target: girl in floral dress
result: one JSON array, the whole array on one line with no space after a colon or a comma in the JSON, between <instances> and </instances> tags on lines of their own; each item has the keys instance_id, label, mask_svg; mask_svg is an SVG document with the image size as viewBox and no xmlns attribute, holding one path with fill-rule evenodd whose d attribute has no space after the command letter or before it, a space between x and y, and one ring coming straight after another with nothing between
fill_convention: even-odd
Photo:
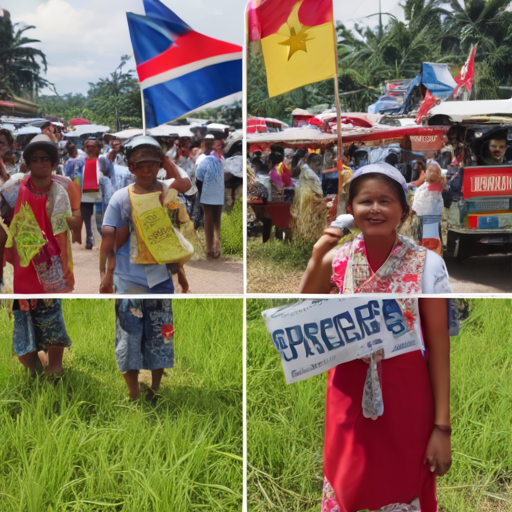
<instances>
[{"instance_id":1,"label":"girl in floral dress","mask_svg":"<svg viewBox=\"0 0 512 512\"><path fill-rule=\"evenodd\" d=\"M328 372L325 439L324 444L324 494L321 512L357 512L363 510L394 512L437 512L436 477L444 475L451 465L449 394L449 354L448 309L445 299L415 299L411 298L397 300L401 312L409 325L420 324L426 351L414 351L394 358L381 360L375 353L370 358L358 359L338 366ZM301 293L330 293L333 288L340 293L395 293L414 294L451 292L443 260L431 251L398 234L397 228L407 217L409 210L406 198L407 186L401 174L389 164L374 164L358 169L350 182L347 209L362 232L353 241L335 248L344 233L339 227L328 228L316 245L301 284ZM362 409L362 399L369 385L377 388L382 410L372 418L366 417Z\"/></svg>"}]
</instances>

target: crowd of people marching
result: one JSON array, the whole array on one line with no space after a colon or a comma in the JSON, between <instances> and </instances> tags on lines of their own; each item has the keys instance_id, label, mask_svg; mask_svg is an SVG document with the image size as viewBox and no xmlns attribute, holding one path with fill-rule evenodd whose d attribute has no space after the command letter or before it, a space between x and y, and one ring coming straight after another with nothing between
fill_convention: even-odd
<instances>
[{"instance_id":1,"label":"crowd of people marching","mask_svg":"<svg viewBox=\"0 0 512 512\"><path fill-rule=\"evenodd\" d=\"M14 293L58 293L73 291L74 283L71 243L82 243L82 226L85 225L85 249L92 250L95 244L94 227L101 238L99 264L102 293L174 293L172 275L176 274L182 293L189 291L184 265L200 247L196 231L203 225L207 258L214 261L221 257L220 234L221 217L225 203L232 204L236 189L241 187L242 179L229 173L224 152L224 140L211 135L190 137L158 138L142 135L124 141L107 134L103 136L93 135L76 143L64 139L58 124L49 122L41 126L41 133L15 141L9 130L0 128L0 276L5 290L13 289Z\"/></svg>"}]
</instances>

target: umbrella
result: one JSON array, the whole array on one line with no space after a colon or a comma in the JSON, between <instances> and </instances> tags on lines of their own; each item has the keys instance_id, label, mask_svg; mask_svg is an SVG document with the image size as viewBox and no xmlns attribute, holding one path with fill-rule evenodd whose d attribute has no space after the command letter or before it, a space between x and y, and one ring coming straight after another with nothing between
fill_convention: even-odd
<instances>
[{"instance_id":1,"label":"umbrella","mask_svg":"<svg viewBox=\"0 0 512 512\"><path fill-rule=\"evenodd\" d=\"M149 135L154 136L164 136L171 137L169 136L184 137L188 137L192 138L194 135L190 129L190 125L168 125L165 124L149 129Z\"/></svg>"},{"instance_id":2,"label":"umbrella","mask_svg":"<svg viewBox=\"0 0 512 512\"><path fill-rule=\"evenodd\" d=\"M73 126L75 126L91 124L90 122L82 118L77 118L70 120L69 124Z\"/></svg>"},{"instance_id":3,"label":"umbrella","mask_svg":"<svg viewBox=\"0 0 512 512\"><path fill-rule=\"evenodd\" d=\"M41 133L41 129L37 127L33 126L26 126L21 128L14 132L13 136L32 134L37 134Z\"/></svg>"},{"instance_id":4,"label":"umbrella","mask_svg":"<svg viewBox=\"0 0 512 512\"><path fill-rule=\"evenodd\" d=\"M78 138L85 135L93 134L98 134L110 131L110 129L108 126L96 125L89 124L87 125L83 125L76 127L75 131L70 131L64 134L65 137L70 138Z\"/></svg>"},{"instance_id":5,"label":"umbrella","mask_svg":"<svg viewBox=\"0 0 512 512\"><path fill-rule=\"evenodd\" d=\"M144 134L142 129L132 128L124 130L111 134L107 134L109 135L105 137L110 141L115 139L119 139L126 140L136 136Z\"/></svg>"}]
</instances>

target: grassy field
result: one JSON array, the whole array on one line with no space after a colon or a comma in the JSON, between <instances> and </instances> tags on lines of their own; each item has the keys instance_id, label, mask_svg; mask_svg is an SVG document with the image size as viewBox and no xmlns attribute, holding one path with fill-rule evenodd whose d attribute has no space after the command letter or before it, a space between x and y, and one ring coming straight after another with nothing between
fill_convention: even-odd
<instances>
[{"instance_id":1,"label":"grassy field","mask_svg":"<svg viewBox=\"0 0 512 512\"><path fill-rule=\"evenodd\" d=\"M160 512L199 510L240 512L242 500L242 364L243 302L239 300L175 300L173 304L175 325L175 368L167 371L162 382L162 397L155 407L143 401L132 403L126 399L126 387L114 359L114 304L112 300L67 300L63 301L66 323L74 346L64 354L65 375L60 383L38 382L31 383L12 354L11 323L5 310L0 310L0 511L5 512L117 511L128 512Z\"/></svg>"},{"instance_id":2,"label":"grassy field","mask_svg":"<svg viewBox=\"0 0 512 512\"><path fill-rule=\"evenodd\" d=\"M460 335L452 339L452 379L453 465L446 476L438 480L440 512L504 512L512 509L512 299L471 300L471 313ZM248 470L248 508L250 512L276 511L289 512L319 512L322 493L322 460L326 374L286 386L279 357L264 326L260 311L280 304L285 301L247 300L247 358Z\"/></svg>"},{"instance_id":3,"label":"grassy field","mask_svg":"<svg viewBox=\"0 0 512 512\"><path fill-rule=\"evenodd\" d=\"M252 293L298 293L299 285L311 255L313 244L299 243L290 243L272 238L264 244L260 236L256 238L248 238L247 243L247 292Z\"/></svg>"}]
</instances>

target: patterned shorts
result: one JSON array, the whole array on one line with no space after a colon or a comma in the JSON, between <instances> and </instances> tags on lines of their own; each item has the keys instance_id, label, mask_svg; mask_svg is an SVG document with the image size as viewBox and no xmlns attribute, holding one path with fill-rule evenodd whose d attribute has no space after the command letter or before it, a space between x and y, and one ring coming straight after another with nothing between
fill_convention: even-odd
<instances>
[{"instance_id":1,"label":"patterned shorts","mask_svg":"<svg viewBox=\"0 0 512 512\"><path fill-rule=\"evenodd\" d=\"M116 360L119 370L123 373L132 370L153 370L173 367L174 363L172 299L116 299L115 309L116 315L115 350Z\"/></svg>"},{"instance_id":2,"label":"patterned shorts","mask_svg":"<svg viewBox=\"0 0 512 512\"><path fill-rule=\"evenodd\" d=\"M60 300L56 299L52 299L44 300L30 300L30 308L17 309L18 304L14 305L13 315L14 317L13 344L14 350L17 356L22 356L35 351L46 350L50 347L71 347L71 341L67 333L62 311Z\"/></svg>"}]
</instances>

